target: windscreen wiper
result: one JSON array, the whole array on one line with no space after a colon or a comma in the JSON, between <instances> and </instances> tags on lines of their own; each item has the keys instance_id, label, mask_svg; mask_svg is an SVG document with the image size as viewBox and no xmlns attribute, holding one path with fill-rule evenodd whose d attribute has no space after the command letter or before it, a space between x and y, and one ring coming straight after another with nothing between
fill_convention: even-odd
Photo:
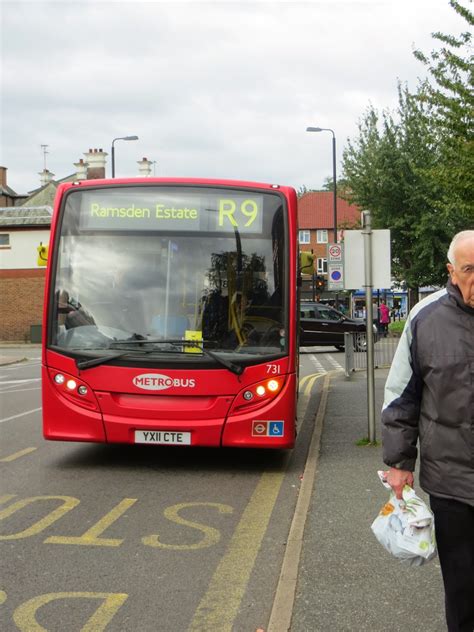
<instances>
[{"instance_id":1,"label":"windscreen wiper","mask_svg":"<svg viewBox=\"0 0 474 632\"><path fill-rule=\"evenodd\" d=\"M173 348L182 346L193 347L197 347L199 351L211 358L219 364L223 366L236 375L241 375L245 371L243 367L223 358L216 353L203 348L203 341L184 340L172 339L140 339L132 338L127 340L113 341L109 346L115 348L122 344L128 345L131 344L135 345L150 344L166 344L172 346Z\"/></svg>"},{"instance_id":2,"label":"windscreen wiper","mask_svg":"<svg viewBox=\"0 0 474 632\"><path fill-rule=\"evenodd\" d=\"M243 367L225 359L221 357L215 353L199 346L199 350L204 354L213 359L218 363L227 368L228 370L237 375L241 375L244 369ZM196 343L192 346L198 346Z\"/></svg>"},{"instance_id":3,"label":"windscreen wiper","mask_svg":"<svg viewBox=\"0 0 474 632\"><path fill-rule=\"evenodd\" d=\"M79 370L83 370L104 364L108 362L125 356L134 354L139 353L146 353L144 354L152 353L152 350L135 349L114 354L101 356L87 360L80 360L76 359L76 365Z\"/></svg>"}]
</instances>

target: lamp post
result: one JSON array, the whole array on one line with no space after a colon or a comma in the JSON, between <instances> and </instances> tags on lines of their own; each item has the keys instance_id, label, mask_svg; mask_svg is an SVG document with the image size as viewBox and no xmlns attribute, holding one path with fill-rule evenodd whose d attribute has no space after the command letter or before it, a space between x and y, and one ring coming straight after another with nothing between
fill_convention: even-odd
<instances>
[{"instance_id":1,"label":"lamp post","mask_svg":"<svg viewBox=\"0 0 474 632\"><path fill-rule=\"evenodd\" d=\"M115 152L114 143L119 140L132 141L138 140L138 136L134 135L129 136L114 138L112 142L111 153L111 160L112 178L115 178Z\"/></svg>"},{"instance_id":2,"label":"lamp post","mask_svg":"<svg viewBox=\"0 0 474 632\"><path fill-rule=\"evenodd\" d=\"M327 131L331 132L332 136L333 179L333 214L334 236L334 243L337 243L337 193L336 170L336 139L335 134L333 130L329 128L311 127L307 127L306 130L308 132L320 132Z\"/></svg>"}]
</instances>

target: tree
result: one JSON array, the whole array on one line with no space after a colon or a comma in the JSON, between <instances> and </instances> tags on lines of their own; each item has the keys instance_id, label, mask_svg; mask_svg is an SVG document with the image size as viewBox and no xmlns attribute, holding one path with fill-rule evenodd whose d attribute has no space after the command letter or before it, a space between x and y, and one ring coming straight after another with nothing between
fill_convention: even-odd
<instances>
[{"instance_id":1,"label":"tree","mask_svg":"<svg viewBox=\"0 0 474 632\"><path fill-rule=\"evenodd\" d=\"M334 181L333 177L326 177L324 180L322 190L327 191L334 191Z\"/></svg>"},{"instance_id":2,"label":"tree","mask_svg":"<svg viewBox=\"0 0 474 632\"><path fill-rule=\"evenodd\" d=\"M432 174L443 188L443 206L451 234L463 229L474 227L474 207L472 201L472 194L474 183L474 121L474 60L471 44L474 15L469 9L456 0L450 0L450 5L468 24L470 29L456 37L438 32L433 34L433 38L442 44L441 50L434 50L428 56L416 49L415 55L428 69L432 82L426 85L426 90L422 96L432 107L432 124L438 128L442 158L439 164Z\"/></svg>"},{"instance_id":3,"label":"tree","mask_svg":"<svg viewBox=\"0 0 474 632\"><path fill-rule=\"evenodd\" d=\"M443 282L446 277L444 263L445 251L439 251L440 242L447 238L438 202L439 198L436 182L426 174L438 161L437 139L429 124L429 104L410 94L407 87L398 86L399 105L395 113L385 110L381 115L370 105L359 125L359 137L354 141L349 141L343 153L343 176L347 199L363 208L371 210L374 228L390 228L392 240L393 277L413 289L423 285Z\"/></svg>"},{"instance_id":4,"label":"tree","mask_svg":"<svg viewBox=\"0 0 474 632\"><path fill-rule=\"evenodd\" d=\"M304 196L305 194L313 191L313 189L309 189L306 185L301 185L297 190L297 195L298 199Z\"/></svg>"},{"instance_id":5,"label":"tree","mask_svg":"<svg viewBox=\"0 0 474 632\"><path fill-rule=\"evenodd\" d=\"M473 93L473 57L469 49L472 33L466 32L457 37L436 33L432 36L443 44L443 48L427 56L417 50L414 55L428 67L431 80L420 83L415 94L411 94L406 87L398 86L398 107L395 113L385 110L380 114L370 105L359 123L359 136L347 144L343 156L343 175L341 186L346 199L372 211L374 228L391 228L392 241L393 272L396 279L411 288L426 285L444 284L446 280L446 252L452 236L460 230L474 227L474 213L472 199L474 170L473 133L474 100ZM455 0L450 0L451 7L472 26L473 14Z\"/></svg>"}]
</instances>

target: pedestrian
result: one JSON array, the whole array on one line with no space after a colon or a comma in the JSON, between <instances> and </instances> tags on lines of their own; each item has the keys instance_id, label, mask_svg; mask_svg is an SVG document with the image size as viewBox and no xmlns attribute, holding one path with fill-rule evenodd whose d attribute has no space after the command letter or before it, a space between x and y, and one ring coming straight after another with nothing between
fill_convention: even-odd
<instances>
[{"instance_id":1,"label":"pedestrian","mask_svg":"<svg viewBox=\"0 0 474 632\"><path fill-rule=\"evenodd\" d=\"M420 444L420 485L428 493L435 520L435 532L445 592L446 619L449 632L472 632L474 628L474 394L473 381L474 359L474 230L465 230L454 236L448 251L448 265L449 276L447 287L427 297L416 305L410 312L387 379L382 417L383 461L390 467L387 478L397 498L401 498L404 484L413 485L418 439Z\"/></svg>"},{"instance_id":2,"label":"pedestrian","mask_svg":"<svg viewBox=\"0 0 474 632\"><path fill-rule=\"evenodd\" d=\"M373 323L377 328L377 331L379 328L379 312L378 305L376 300L374 300L372 305L372 309Z\"/></svg>"},{"instance_id":3,"label":"pedestrian","mask_svg":"<svg viewBox=\"0 0 474 632\"><path fill-rule=\"evenodd\" d=\"M382 300L379 308L380 314L380 320L379 318L380 326L380 333L386 338L388 334L388 325L390 322L390 311L384 300Z\"/></svg>"}]
</instances>

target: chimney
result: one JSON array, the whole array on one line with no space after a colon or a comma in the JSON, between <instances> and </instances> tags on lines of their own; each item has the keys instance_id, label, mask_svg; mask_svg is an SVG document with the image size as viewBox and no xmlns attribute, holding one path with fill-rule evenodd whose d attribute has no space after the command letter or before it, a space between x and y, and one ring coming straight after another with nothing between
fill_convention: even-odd
<instances>
[{"instance_id":1,"label":"chimney","mask_svg":"<svg viewBox=\"0 0 474 632\"><path fill-rule=\"evenodd\" d=\"M46 168L44 168L42 172L39 172L40 178L41 186L45 186L46 185L53 180L53 178L55 174L51 172Z\"/></svg>"},{"instance_id":2,"label":"chimney","mask_svg":"<svg viewBox=\"0 0 474 632\"><path fill-rule=\"evenodd\" d=\"M149 177L151 174L151 170L152 162L150 161L145 157L140 161L136 161L139 166L139 175L145 177Z\"/></svg>"},{"instance_id":3,"label":"chimney","mask_svg":"<svg viewBox=\"0 0 474 632\"><path fill-rule=\"evenodd\" d=\"M88 163L86 162L81 158L77 163L73 163L76 169L76 178L78 181L87 179L87 173Z\"/></svg>"},{"instance_id":4,"label":"chimney","mask_svg":"<svg viewBox=\"0 0 474 632\"><path fill-rule=\"evenodd\" d=\"M7 185L7 168L5 167L0 166L0 186L2 187L6 187Z\"/></svg>"},{"instance_id":5,"label":"chimney","mask_svg":"<svg viewBox=\"0 0 474 632\"><path fill-rule=\"evenodd\" d=\"M86 157L86 161L88 165L87 170L87 179L101 179L106 177L105 174L106 157L108 154L101 149L89 149L89 152L84 154Z\"/></svg>"}]
</instances>

